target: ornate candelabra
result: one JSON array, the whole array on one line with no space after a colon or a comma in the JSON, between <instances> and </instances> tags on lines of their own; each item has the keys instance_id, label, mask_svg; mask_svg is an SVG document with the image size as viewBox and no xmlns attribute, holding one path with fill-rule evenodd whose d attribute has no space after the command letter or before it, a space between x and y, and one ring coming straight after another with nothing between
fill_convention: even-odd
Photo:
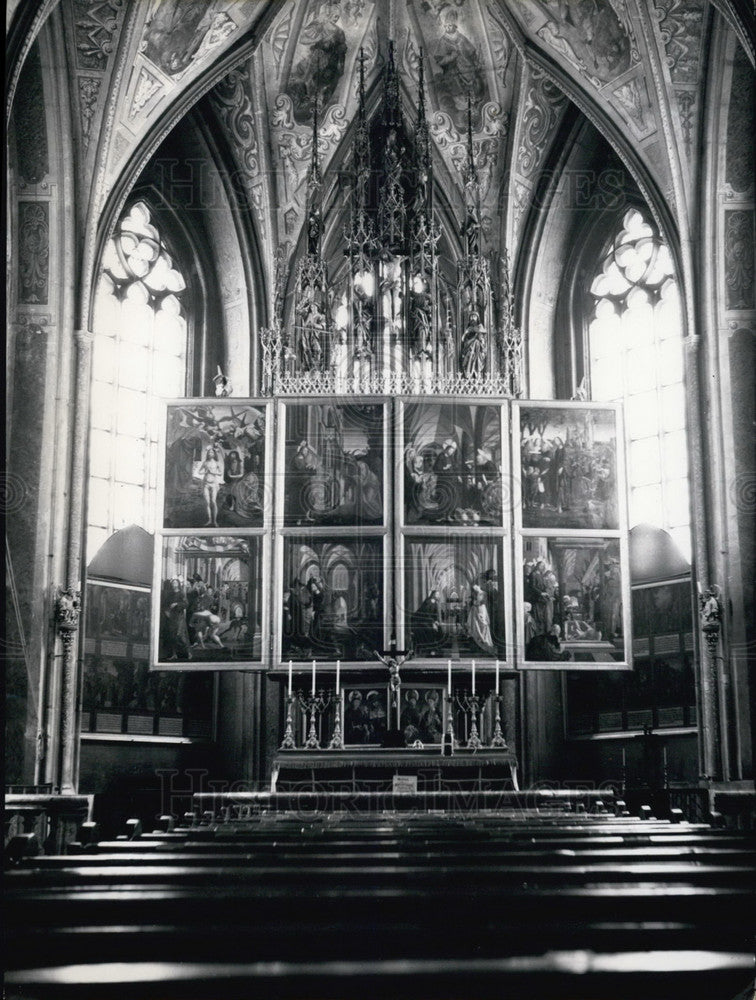
<instances>
[{"instance_id":1,"label":"ornate candelabra","mask_svg":"<svg viewBox=\"0 0 756 1000\"><path fill-rule=\"evenodd\" d=\"M447 698L447 724L446 739L448 739L448 745L451 753L458 745L455 739L454 728L454 714L453 710L454 698L452 690L450 688Z\"/></svg>"},{"instance_id":2,"label":"ornate candelabra","mask_svg":"<svg viewBox=\"0 0 756 1000\"><path fill-rule=\"evenodd\" d=\"M335 692L335 706L336 708L333 734L328 746L329 750L344 750L344 745L341 726L341 701L338 689Z\"/></svg>"},{"instance_id":3,"label":"ornate candelabra","mask_svg":"<svg viewBox=\"0 0 756 1000\"><path fill-rule=\"evenodd\" d=\"M292 694L287 695L287 712L284 736L280 748L282 750L289 750L296 749L296 743L294 738L292 710L297 698Z\"/></svg>"},{"instance_id":4,"label":"ornate candelabra","mask_svg":"<svg viewBox=\"0 0 756 1000\"><path fill-rule=\"evenodd\" d=\"M503 700L503 696L496 692L493 696L495 701L496 709L495 714L494 731L490 746L493 748L508 749L501 722L500 706Z\"/></svg>"},{"instance_id":5,"label":"ornate candelabra","mask_svg":"<svg viewBox=\"0 0 756 1000\"><path fill-rule=\"evenodd\" d=\"M466 745L467 749L475 750L482 749L483 745L478 732L477 719L480 708L480 700L478 695L474 694L469 694L465 689L461 696L457 694L457 702L460 708L470 716L471 721L469 738Z\"/></svg>"},{"instance_id":6,"label":"ornate candelabra","mask_svg":"<svg viewBox=\"0 0 756 1000\"><path fill-rule=\"evenodd\" d=\"M301 708L305 715L309 715L310 721L308 735L304 745L306 750L316 750L321 749L317 734L316 717L324 712L331 700L331 693L322 690L318 693L305 696L301 692L297 692L297 696Z\"/></svg>"}]
</instances>

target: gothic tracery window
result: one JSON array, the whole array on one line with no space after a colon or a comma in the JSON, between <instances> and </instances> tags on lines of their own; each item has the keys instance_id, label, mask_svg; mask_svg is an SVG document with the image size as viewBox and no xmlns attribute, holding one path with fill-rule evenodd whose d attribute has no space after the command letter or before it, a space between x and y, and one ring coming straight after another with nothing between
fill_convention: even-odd
<instances>
[{"instance_id":1,"label":"gothic tracery window","mask_svg":"<svg viewBox=\"0 0 756 1000\"><path fill-rule=\"evenodd\" d=\"M106 247L95 302L91 400L88 559L113 531L133 523L148 528L153 522L157 483L157 429L160 425L156 407L161 398L182 397L186 390L187 352L187 319L182 297L186 284L154 223L148 206L139 200L126 211Z\"/></svg>"},{"instance_id":2,"label":"gothic tracery window","mask_svg":"<svg viewBox=\"0 0 756 1000\"><path fill-rule=\"evenodd\" d=\"M590 286L593 308L588 327L588 353L592 400L624 402L628 457L629 525L645 523L666 529L689 561L691 548L682 322L679 292L670 251L640 211L634 208L625 213L620 227Z\"/></svg>"}]
</instances>

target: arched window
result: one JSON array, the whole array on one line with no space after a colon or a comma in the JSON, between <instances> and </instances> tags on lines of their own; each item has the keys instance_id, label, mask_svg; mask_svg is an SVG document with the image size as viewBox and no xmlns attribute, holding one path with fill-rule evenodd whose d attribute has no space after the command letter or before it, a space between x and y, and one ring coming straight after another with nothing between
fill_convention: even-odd
<instances>
[{"instance_id":1,"label":"arched window","mask_svg":"<svg viewBox=\"0 0 756 1000\"><path fill-rule=\"evenodd\" d=\"M625 213L621 225L590 286L593 309L589 319L587 348L591 398L598 401L619 401L624 403L628 458L629 513L631 526L645 522L668 531L686 559L690 560L691 546L682 323L679 291L669 250L641 212L634 208Z\"/></svg>"},{"instance_id":2,"label":"arched window","mask_svg":"<svg viewBox=\"0 0 756 1000\"><path fill-rule=\"evenodd\" d=\"M144 202L136 202L124 215L105 250L95 303L90 438L90 467L88 517L88 560L114 531L132 523L149 529L154 521L158 461L157 444L157 401L186 394L187 351L187 321L181 299L185 284Z\"/></svg>"}]
</instances>

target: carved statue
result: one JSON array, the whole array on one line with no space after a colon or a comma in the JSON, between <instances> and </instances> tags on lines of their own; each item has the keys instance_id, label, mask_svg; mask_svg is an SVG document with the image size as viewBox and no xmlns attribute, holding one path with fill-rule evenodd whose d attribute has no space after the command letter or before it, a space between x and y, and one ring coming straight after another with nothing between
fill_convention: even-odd
<instances>
[{"instance_id":1,"label":"carved statue","mask_svg":"<svg viewBox=\"0 0 756 1000\"><path fill-rule=\"evenodd\" d=\"M472 310L467 328L463 336L460 353L460 365L462 373L467 377L474 378L482 378L486 365L486 329L477 312Z\"/></svg>"},{"instance_id":2,"label":"carved statue","mask_svg":"<svg viewBox=\"0 0 756 1000\"><path fill-rule=\"evenodd\" d=\"M721 629L722 617L721 591L717 585L710 585L708 589L703 593L699 595L699 602L701 623L703 631L713 632L717 632Z\"/></svg>"}]
</instances>

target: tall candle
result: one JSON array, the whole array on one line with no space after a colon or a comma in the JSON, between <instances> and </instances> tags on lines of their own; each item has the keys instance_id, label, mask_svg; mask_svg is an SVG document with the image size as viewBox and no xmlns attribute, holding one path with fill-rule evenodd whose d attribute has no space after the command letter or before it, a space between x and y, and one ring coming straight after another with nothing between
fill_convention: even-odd
<instances>
[{"instance_id":1,"label":"tall candle","mask_svg":"<svg viewBox=\"0 0 756 1000\"><path fill-rule=\"evenodd\" d=\"M313 658L312 665L312 696L314 697L316 693L316 662Z\"/></svg>"},{"instance_id":2,"label":"tall candle","mask_svg":"<svg viewBox=\"0 0 756 1000\"><path fill-rule=\"evenodd\" d=\"M448 661L448 690L449 698L451 698L452 692L452 669L451 658Z\"/></svg>"},{"instance_id":3,"label":"tall candle","mask_svg":"<svg viewBox=\"0 0 756 1000\"><path fill-rule=\"evenodd\" d=\"M473 658L472 663L472 695L475 695L475 682L476 668L475 661Z\"/></svg>"},{"instance_id":4,"label":"tall candle","mask_svg":"<svg viewBox=\"0 0 756 1000\"><path fill-rule=\"evenodd\" d=\"M337 697L339 692L340 674L340 660L337 660L336 665L336 676L335 685Z\"/></svg>"},{"instance_id":5,"label":"tall candle","mask_svg":"<svg viewBox=\"0 0 756 1000\"><path fill-rule=\"evenodd\" d=\"M288 667L288 694L290 698L292 695L292 660L289 660Z\"/></svg>"},{"instance_id":6,"label":"tall candle","mask_svg":"<svg viewBox=\"0 0 756 1000\"><path fill-rule=\"evenodd\" d=\"M499 676L500 664L498 659L496 660L495 675L495 692L498 697L499 694Z\"/></svg>"}]
</instances>

